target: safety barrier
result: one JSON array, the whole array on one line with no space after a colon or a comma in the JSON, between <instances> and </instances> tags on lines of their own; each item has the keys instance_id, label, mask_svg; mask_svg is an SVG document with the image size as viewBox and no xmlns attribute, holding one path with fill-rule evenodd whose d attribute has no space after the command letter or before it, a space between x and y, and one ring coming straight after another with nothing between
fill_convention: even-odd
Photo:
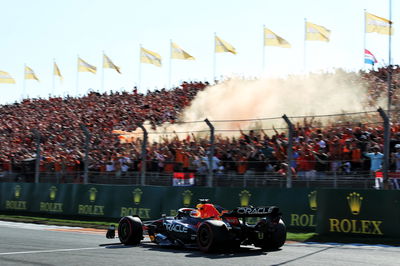
<instances>
[{"instance_id":1,"label":"safety barrier","mask_svg":"<svg viewBox=\"0 0 400 266\"><path fill-rule=\"evenodd\" d=\"M359 235L400 237L400 191L351 190L347 189L271 188L233 188L219 187L215 188L199 187L169 187L114 185L58 184L44 183L0 183L0 212L29 213L98 218L118 218L128 215L139 215L144 221L159 218L161 214L175 215L180 207L194 207L200 198L209 198L212 202L229 209L241 206L279 206L283 214L283 218L289 229L296 229L324 234ZM247 222L256 222L254 219Z\"/></svg>"},{"instance_id":2,"label":"safety barrier","mask_svg":"<svg viewBox=\"0 0 400 266\"><path fill-rule=\"evenodd\" d=\"M400 237L400 191L396 190L388 191L374 190L322 189L317 191L318 195L317 205L318 209L317 214L317 232L323 234L355 235L367 237L377 236L394 237Z\"/></svg>"},{"instance_id":3,"label":"safety barrier","mask_svg":"<svg viewBox=\"0 0 400 266\"><path fill-rule=\"evenodd\" d=\"M161 214L174 215L180 207L194 207L200 198L208 198L213 202L229 209L241 206L263 206L276 205L280 207L287 225L292 228L314 231L316 224L316 190L304 188L285 189L275 188L226 188L220 187L216 188L196 187L161 187L121 185L95 185L73 184L29 183L0 183L0 211L7 212L49 214L69 216L85 216L107 218L117 218L127 215L138 215L145 220L160 218Z\"/></svg>"}]
</instances>

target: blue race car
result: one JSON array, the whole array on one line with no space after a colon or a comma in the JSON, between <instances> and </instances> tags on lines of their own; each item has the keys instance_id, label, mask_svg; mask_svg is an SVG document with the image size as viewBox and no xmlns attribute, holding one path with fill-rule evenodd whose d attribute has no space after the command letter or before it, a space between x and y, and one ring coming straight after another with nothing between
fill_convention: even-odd
<instances>
[{"instance_id":1,"label":"blue race car","mask_svg":"<svg viewBox=\"0 0 400 266\"><path fill-rule=\"evenodd\" d=\"M163 215L160 219L152 221L142 222L139 217L127 216L121 218L118 227L118 235L121 243L128 245L138 245L144 238L144 234L147 233L151 241L159 245L164 246L196 247L205 252L210 252L236 249L243 245L253 245L264 250L278 249L285 243L286 237L286 228L278 207L274 206L266 207L239 207L231 211L228 211L216 205L212 204L207 200L200 200L200 204L197 204L196 208L180 208L176 216L170 217ZM259 217L257 224L247 224L246 219L251 217ZM112 239L115 235L115 228L109 228L106 237Z\"/></svg>"}]
</instances>

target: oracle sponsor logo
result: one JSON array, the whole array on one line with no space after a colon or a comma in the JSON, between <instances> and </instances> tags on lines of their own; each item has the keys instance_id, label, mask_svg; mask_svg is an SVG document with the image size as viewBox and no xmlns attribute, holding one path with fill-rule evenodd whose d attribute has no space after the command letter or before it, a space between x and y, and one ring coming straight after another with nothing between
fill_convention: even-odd
<instances>
[{"instance_id":1,"label":"oracle sponsor logo","mask_svg":"<svg viewBox=\"0 0 400 266\"><path fill-rule=\"evenodd\" d=\"M268 214L268 208L261 207L259 208L241 207L240 206L237 210L238 215L239 214L244 214L242 215L248 214L257 215L261 215Z\"/></svg>"}]
</instances>

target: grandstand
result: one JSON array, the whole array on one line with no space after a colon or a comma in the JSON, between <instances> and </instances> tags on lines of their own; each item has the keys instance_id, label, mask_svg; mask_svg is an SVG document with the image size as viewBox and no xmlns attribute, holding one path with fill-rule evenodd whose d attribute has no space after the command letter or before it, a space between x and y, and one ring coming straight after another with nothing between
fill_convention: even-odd
<instances>
[{"instance_id":1,"label":"grandstand","mask_svg":"<svg viewBox=\"0 0 400 266\"><path fill-rule=\"evenodd\" d=\"M90 136L88 159L89 183L116 183L139 184L140 172L143 168L141 135L127 139L126 135L114 132L132 132L146 122L154 133L166 123L173 124L181 122L185 108L189 107L199 93L208 89L209 84L205 82L183 82L180 86L170 90L162 89L141 94L135 89L131 92L91 93L80 98L68 97L55 97L47 99L26 99L21 102L0 106L0 164L2 180L32 182L34 178L37 145L33 129L40 133L40 182L78 183L83 182L85 154L85 139L82 127L88 129ZM368 100L362 104L367 111L354 114L342 114L322 120L316 115L294 119L293 160L289 168L287 159L288 141L287 128L267 128L248 123L249 127L231 129L230 134L217 130L211 169L214 176L214 185L229 186L285 186L287 173L290 168L295 186L355 186L367 188L374 186L374 172L381 169L371 169L371 158L367 156L373 149L380 153L384 151L383 124L376 110L386 96L388 70L392 70L393 78L391 121L391 170L400 172L400 150L394 149L400 142L399 112L395 109L399 104L400 69L398 65L367 72L346 73L346 81L349 86L362 86L366 91ZM208 154L211 150L208 135L188 129L184 132L153 135L146 147L146 185L171 185L171 179L174 173L195 173L196 184L200 186L206 185L206 177L210 172ZM338 70L334 73L312 74L332 76L344 71Z\"/></svg>"}]
</instances>

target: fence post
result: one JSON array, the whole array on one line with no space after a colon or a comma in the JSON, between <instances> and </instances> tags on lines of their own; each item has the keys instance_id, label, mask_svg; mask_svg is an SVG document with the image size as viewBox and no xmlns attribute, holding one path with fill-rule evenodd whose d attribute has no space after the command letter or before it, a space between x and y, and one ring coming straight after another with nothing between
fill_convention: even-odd
<instances>
[{"instance_id":1,"label":"fence post","mask_svg":"<svg viewBox=\"0 0 400 266\"><path fill-rule=\"evenodd\" d=\"M209 164L207 184L207 187L212 187L213 185L213 171L212 166L213 168L214 147L215 138L214 133L215 129L214 127L208 119L207 118L203 121L209 126L210 130L210 148L208 152L208 158Z\"/></svg>"},{"instance_id":2,"label":"fence post","mask_svg":"<svg viewBox=\"0 0 400 266\"><path fill-rule=\"evenodd\" d=\"M286 188L291 188L292 186L292 169L291 167L293 159L293 133L294 129L293 125L285 113L282 117L284 119L288 126L288 138L287 157L287 165L288 163L287 169L287 173Z\"/></svg>"},{"instance_id":3,"label":"fence post","mask_svg":"<svg viewBox=\"0 0 400 266\"><path fill-rule=\"evenodd\" d=\"M143 186L145 185L146 173L146 167L147 149L148 133L144 126L141 124L137 126L143 130L143 133L142 147L141 154L141 169L140 182L141 186Z\"/></svg>"},{"instance_id":4,"label":"fence post","mask_svg":"<svg viewBox=\"0 0 400 266\"><path fill-rule=\"evenodd\" d=\"M389 118L385 112L381 107L376 111L378 111L384 122L384 145L383 172L383 188L385 189L389 189L389 182L388 173L389 169L390 149L390 123Z\"/></svg>"},{"instance_id":5,"label":"fence post","mask_svg":"<svg viewBox=\"0 0 400 266\"><path fill-rule=\"evenodd\" d=\"M41 147L40 141L41 143L41 135L39 131L35 129L33 129L32 132L34 135L34 139L36 143L36 152L35 169L35 183L39 183L40 167L41 152L40 151Z\"/></svg>"},{"instance_id":6,"label":"fence post","mask_svg":"<svg viewBox=\"0 0 400 266\"><path fill-rule=\"evenodd\" d=\"M84 184L88 184L88 164L89 166L88 158L90 146L90 141L91 135L89 131L85 125L83 124L79 125L84 133L85 137L84 151L85 149L84 162L84 177L83 182Z\"/></svg>"}]
</instances>

